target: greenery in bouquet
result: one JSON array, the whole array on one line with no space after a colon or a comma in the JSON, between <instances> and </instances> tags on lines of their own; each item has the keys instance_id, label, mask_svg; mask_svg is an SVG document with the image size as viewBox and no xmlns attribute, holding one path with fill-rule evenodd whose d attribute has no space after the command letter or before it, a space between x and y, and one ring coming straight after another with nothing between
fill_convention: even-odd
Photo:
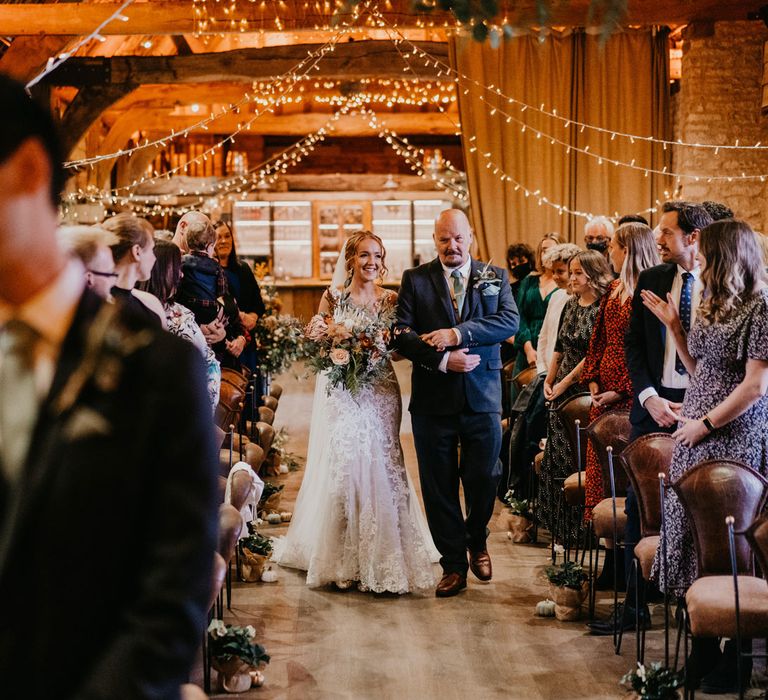
<instances>
[{"instance_id":1,"label":"greenery in bouquet","mask_svg":"<svg viewBox=\"0 0 768 700\"><path fill-rule=\"evenodd\" d=\"M530 502L526 499L518 499L514 497L514 490L509 489L504 498L504 502L509 508L512 515L518 515L527 519L532 520L533 516Z\"/></svg>"},{"instance_id":2,"label":"greenery in bouquet","mask_svg":"<svg viewBox=\"0 0 768 700\"><path fill-rule=\"evenodd\" d=\"M262 298L265 304L266 312L257 322L252 332L258 354L259 366L262 371L269 372L276 374L287 370L294 361L301 358L304 352L304 342L301 322L294 317L280 313L281 307L279 296L273 287L264 287L262 291Z\"/></svg>"},{"instance_id":3,"label":"greenery in bouquet","mask_svg":"<svg viewBox=\"0 0 768 700\"><path fill-rule=\"evenodd\" d=\"M245 627L229 625L218 619L213 619L208 628L209 648L212 657L224 663L236 657L253 667L269 663L270 659L263 646L254 642L256 633L254 627L249 625Z\"/></svg>"},{"instance_id":4,"label":"greenery in bouquet","mask_svg":"<svg viewBox=\"0 0 768 700\"><path fill-rule=\"evenodd\" d=\"M262 556L268 556L271 554L273 547L271 539L258 533L253 525L249 523L249 535L240 539L239 544L241 550L246 549L249 551Z\"/></svg>"},{"instance_id":5,"label":"greenery in bouquet","mask_svg":"<svg viewBox=\"0 0 768 700\"><path fill-rule=\"evenodd\" d=\"M361 308L353 303L348 292L333 298L332 308L327 313L315 315L305 329L307 347L306 360L309 367L315 373L325 372L329 393L333 388L342 387L354 395L391 371L387 360L392 352L389 346L391 330L396 318L396 307L392 304L383 304L375 310Z\"/></svg>"},{"instance_id":6,"label":"greenery in bouquet","mask_svg":"<svg viewBox=\"0 0 768 700\"><path fill-rule=\"evenodd\" d=\"M580 590L587 578L583 568L580 564L572 561L567 561L557 566L548 567L545 572L550 583L556 586Z\"/></svg>"},{"instance_id":7,"label":"greenery in bouquet","mask_svg":"<svg viewBox=\"0 0 768 700\"><path fill-rule=\"evenodd\" d=\"M683 672L676 672L658 662L654 662L647 668L641 663L637 663L637 669L629 672L623 676L620 682L629 690L634 691L641 700L674 700L679 697L678 689L682 687L684 681Z\"/></svg>"}]
</instances>

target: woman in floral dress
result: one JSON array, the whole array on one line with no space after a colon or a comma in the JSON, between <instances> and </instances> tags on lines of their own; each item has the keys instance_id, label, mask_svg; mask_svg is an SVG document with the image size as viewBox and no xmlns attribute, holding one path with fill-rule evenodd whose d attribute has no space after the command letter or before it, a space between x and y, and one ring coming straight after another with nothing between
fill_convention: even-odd
<instances>
[{"instance_id":1,"label":"woman in floral dress","mask_svg":"<svg viewBox=\"0 0 768 700\"><path fill-rule=\"evenodd\" d=\"M704 290L695 323L686 337L673 299L662 300L651 292L643 292L643 302L665 325L674 336L677 351L691 378L680 413L669 477L673 483L696 464L709 459L730 459L742 462L764 475L768 475L768 334L768 295L761 255L754 233L746 223L725 219L707 226L700 233L699 256ZM697 577L697 561L690 527L681 503L670 489L665 500L667 567L666 579L658 554L651 574L663 590L681 596Z\"/></svg>"},{"instance_id":2,"label":"woman in floral dress","mask_svg":"<svg viewBox=\"0 0 768 700\"><path fill-rule=\"evenodd\" d=\"M601 299L613 278L605 257L597 251L581 251L569 264L571 291L574 297L566 303L562 313L555 349L544 385L544 398L554 407L586 388L579 380ZM555 505L559 496L563 480L574 471L572 455L565 429L554 411L549 411L548 432L541 474L542 478L539 512L545 525L553 533L555 525Z\"/></svg>"}]
</instances>

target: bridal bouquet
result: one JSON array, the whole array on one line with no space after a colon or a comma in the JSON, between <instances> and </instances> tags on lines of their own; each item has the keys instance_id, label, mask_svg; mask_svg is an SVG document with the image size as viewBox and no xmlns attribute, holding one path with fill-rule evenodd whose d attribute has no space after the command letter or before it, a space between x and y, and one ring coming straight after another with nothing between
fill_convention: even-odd
<instances>
[{"instance_id":1,"label":"bridal bouquet","mask_svg":"<svg viewBox=\"0 0 768 700\"><path fill-rule=\"evenodd\" d=\"M389 348L390 330L395 321L396 308L394 304L383 304L374 310L359 307L352 302L348 294L337 295L332 298L333 306L327 313L317 314L311 319L304 332L308 345L307 364L314 373L326 372L329 393L332 388L343 387L353 395L383 376L389 371L388 359L391 353Z\"/></svg>"}]
</instances>

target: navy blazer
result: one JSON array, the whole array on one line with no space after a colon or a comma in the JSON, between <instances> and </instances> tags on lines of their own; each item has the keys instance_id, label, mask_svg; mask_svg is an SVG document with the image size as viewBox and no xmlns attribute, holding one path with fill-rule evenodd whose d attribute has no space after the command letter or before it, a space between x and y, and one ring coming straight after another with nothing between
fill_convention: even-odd
<instances>
[{"instance_id":1,"label":"navy blazer","mask_svg":"<svg viewBox=\"0 0 768 700\"><path fill-rule=\"evenodd\" d=\"M409 408L412 413L427 415L449 415L465 409L481 413L496 413L501 412L500 343L517 332L519 316L509 285L506 270L493 266L488 267L500 281L498 294L485 294L475 286L486 264L473 259L461 320L457 318L440 261L436 258L430 262L404 272L399 293L395 343L396 350L413 362L411 398ZM418 337L434 330L457 327L463 337L460 347L480 356L480 364L470 373L442 372L438 368L444 355ZM497 285L486 285L487 290Z\"/></svg>"},{"instance_id":2,"label":"navy blazer","mask_svg":"<svg viewBox=\"0 0 768 700\"><path fill-rule=\"evenodd\" d=\"M642 290L649 290L665 300L672 287L677 270L677 264L664 263L643 271L639 276L633 298L630 322L625 338L625 353L634 395L630 418L633 424L638 425L650 415L640 404L638 398L640 393L648 387L653 387L658 391L661 385L663 370L666 331L665 327L650 310L645 307L640 294Z\"/></svg>"},{"instance_id":3,"label":"navy blazer","mask_svg":"<svg viewBox=\"0 0 768 700\"><path fill-rule=\"evenodd\" d=\"M91 329L104 302L86 289L61 349L49 397L42 405L18 493L13 495L0 472L0 594L6 605L0 620L0 695L9 698L117 698L176 700L196 655L207 612L217 521L218 448L214 439L202 357L191 344L149 324L126 309L118 308L110 327L127 327L146 343L121 361L122 371L96 373L106 381L87 380L69 408L57 408L73 377L79 373Z\"/></svg>"}]
</instances>

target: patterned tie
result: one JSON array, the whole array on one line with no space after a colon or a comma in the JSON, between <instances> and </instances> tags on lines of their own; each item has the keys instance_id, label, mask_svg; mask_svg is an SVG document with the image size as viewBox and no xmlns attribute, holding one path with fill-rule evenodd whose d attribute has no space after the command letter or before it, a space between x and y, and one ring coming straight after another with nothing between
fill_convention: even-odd
<instances>
[{"instance_id":1,"label":"patterned tie","mask_svg":"<svg viewBox=\"0 0 768 700\"><path fill-rule=\"evenodd\" d=\"M34 368L35 346L39 338L35 330L21 321L11 319L0 332L0 464L8 481L15 482L23 467L38 411L38 402L36 390Z\"/></svg>"},{"instance_id":2,"label":"patterned tie","mask_svg":"<svg viewBox=\"0 0 768 700\"><path fill-rule=\"evenodd\" d=\"M453 279L453 290L458 316L461 318L465 295L464 282L461 273L458 269L452 271L451 275Z\"/></svg>"},{"instance_id":3,"label":"patterned tie","mask_svg":"<svg viewBox=\"0 0 768 700\"><path fill-rule=\"evenodd\" d=\"M679 313L681 324L687 334L690 329L692 302L693 276L689 271L682 274L682 286L679 303ZM676 352L675 367L678 374L685 375L687 371L679 355Z\"/></svg>"}]
</instances>

